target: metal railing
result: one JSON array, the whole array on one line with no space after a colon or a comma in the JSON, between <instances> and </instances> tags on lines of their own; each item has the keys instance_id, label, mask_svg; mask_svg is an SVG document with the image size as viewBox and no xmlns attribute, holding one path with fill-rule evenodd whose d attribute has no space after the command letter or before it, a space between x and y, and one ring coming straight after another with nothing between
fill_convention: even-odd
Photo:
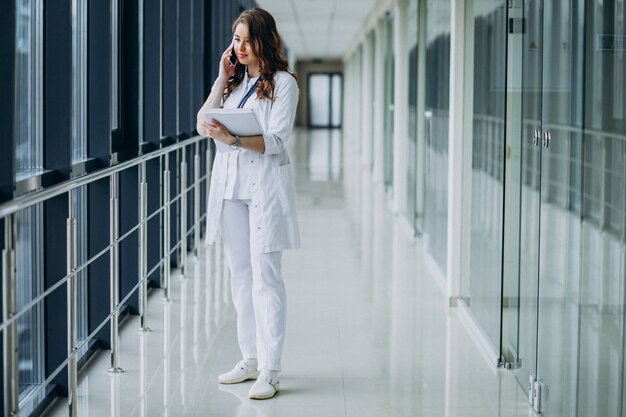
<instances>
[{"instance_id":1,"label":"metal railing","mask_svg":"<svg viewBox=\"0 0 626 417\"><path fill-rule=\"evenodd\" d=\"M119 362L119 320L120 308L138 291L140 323L139 332L150 332L147 320L147 303L148 277L163 267L161 283L164 292L163 301L170 301L170 261L172 253L180 249L181 277L186 273L187 239L194 233L194 248L196 256L201 253L201 225L207 214L201 215L201 183L205 184L207 196L210 182L211 151L208 145L205 156L206 174L201 177L201 166L200 143L209 139L203 137L195 137L118 164L15 199L0 205L0 219L4 219L4 248L2 252L2 279L3 301L1 331L3 335L3 354L4 372L3 376L4 416L17 415L40 396L66 366L68 370L68 398L69 416L77 417L78 354L110 321L110 366L107 370L112 373L122 372ZM15 264L16 232L14 226L14 217L18 212L65 194L68 198L68 217L66 221L67 255L66 275L49 288L18 309L17 304L17 269L21 266ZM67 290L67 357L45 380L21 399L19 391L17 321L64 284ZM96 254L78 265L77 260L77 238L76 215L72 204L74 192L79 188L105 178L109 178L110 206L110 235L109 244ZM77 337L77 274L108 253L110 265L110 313L85 339L79 341ZM139 168L139 222L124 234L119 237L119 173L132 168ZM119 299L120 275L119 244L138 230L139 237L139 274L137 283L122 300ZM146 162L163 157L160 175L160 208L148 214L148 190ZM162 245L159 262L148 271L148 245L147 222L157 216L162 216ZM179 165L180 191L175 197L171 197L171 176L169 154L179 151L183 156ZM178 202L180 206L180 240L171 248L171 205ZM194 147L194 177L188 186L186 152L188 147ZM187 223L187 194L194 191L193 223L189 229ZM216 254L216 264L221 253L219 248Z\"/></svg>"}]
</instances>

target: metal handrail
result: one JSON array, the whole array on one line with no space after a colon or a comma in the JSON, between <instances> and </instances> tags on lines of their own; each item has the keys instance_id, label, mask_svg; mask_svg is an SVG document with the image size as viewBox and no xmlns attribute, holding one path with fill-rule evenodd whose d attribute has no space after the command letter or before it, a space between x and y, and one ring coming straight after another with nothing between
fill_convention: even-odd
<instances>
[{"instance_id":1,"label":"metal handrail","mask_svg":"<svg viewBox=\"0 0 626 417\"><path fill-rule=\"evenodd\" d=\"M2 280L4 301L0 329L3 335L4 361L7 366L4 375L5 415L16 415L39 396L67 365L68 371L68 403L70 416L77 416L76 396L77 392L78 352L87 345L107 324L111 323L111 363L110 372L116 373L122 370L118 365L118 319L120 308L139 291L141 332L150 332L147 322L147 288L148 278L163 266L165 279L162 283L165 293L164 300L169 302L169 259L174 252L180 251L181 276L184 277L186 262L188 237L195 232L195 251L198 256L200 228L207 214L200 215L200 192L202 184L209 190L211 150L206 148L206 174L201 176L200 142L209 139L198 136L192 138L98 171L66 181L46 189L22 196L0 205L0 219L5 218L5 248L3 252L3 270ZM63 194L68 194L69 209L67 223L67 274L49 288L18 309L15 302L16 287L15 270L21 266L14 264L15 237L13 223L13 214ZM19 402L19 379L17 371L17 320L65 284L67 288L68 356L44 381L31 391ZM73 190L105 178L110 179L110 244L90 258L76 265L76 221L72 207ZM79 342L76 333L76 304L77 300L76 281L78 274L108 252L110 256L111 296L111 311L90 334ZM185 153L177 168L180 169L180 191L175 197L170 196L170 181L169 158L165 158L165 165L160 174L159 189L160 207L150 213L147 212L147 193L146 162L185 148L195 144L194 171L187 182L187 164ZM140 166L139 220L137 224L120 237L119 230L118 176L121 171ZM139 232L139 280L122 300L118 300L119 274L119 244L135 232ZM160 232L164 238L159 260L148 272L147 265L147 223L158 216L164 216ZM170 211L173 203L180 204L180 239L170 248ZM193 222L187 226L187 196L190 191L194 192Z\"/></svg>"},{"instance_id":2,"label":"metal handrail","mask_svg":"<svg viewBox=\"0 0 626 417\"><path fill-rule=\"evenodd\" d=\"M20 196L8 202L0 203L0 219L32 206L68 192L72 190L80 187L111 176L113 174L118 173L164 155L202 141L208 138L200 136L196 136L191 138L134 158L102 169L77 178L73 178L42 190Z\"/></svg>"}]
</instances>

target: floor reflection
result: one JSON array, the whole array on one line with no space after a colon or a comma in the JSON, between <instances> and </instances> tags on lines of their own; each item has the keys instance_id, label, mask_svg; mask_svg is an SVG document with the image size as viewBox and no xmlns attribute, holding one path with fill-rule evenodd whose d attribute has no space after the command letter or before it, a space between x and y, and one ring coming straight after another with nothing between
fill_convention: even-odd
<instances>
[{"instance_id":1,"label":"floor reflection","mask_svg":"<svg viewBox=\"0 0 626 417\"><path fill-rule=\"evenodd\" d=\"M360 202L347 201L333 161L322 164L322 153L329 159L339 154L337 132L326 132L327 138L319 139L323 131L298 131L290 144L296 170L302 249L285 253L283 267L288 303L288 316L280 394L268 401L252 401L246 397L252 382L229 386L217 384L217 375L239 360L234 313L229 294L229 279L221 244L201 253L199 260L189 254L189 278L181 278L177 272L172 275L172 302L163 302L160 289L150 292L148 318L152 333L136 333L138 318L130 317L121 328L120 364L126 372L113 376L106 375L108 352L100 352L81 373L80 416L183 416L346 417L393 416L500 417L529 415L524 395L510 374L497 374L488 366L454 309L450 309L433 277L429 276L424 265L422 244L409 241L406 230L390 215L385 191L362 180L353 194ZM68 412L63 400L59 400L47 415L60 417Z\"/></svg>"}]
</instances>

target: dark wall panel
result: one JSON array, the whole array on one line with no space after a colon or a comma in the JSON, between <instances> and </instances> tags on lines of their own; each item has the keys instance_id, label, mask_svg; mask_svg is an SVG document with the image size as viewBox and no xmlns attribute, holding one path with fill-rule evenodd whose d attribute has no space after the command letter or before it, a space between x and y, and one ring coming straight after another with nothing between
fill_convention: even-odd
<instances>
[{"instance_id":1,"label":"dark wall panel","mask_svg":"<svg viewBox=\"0 0 626 417\"><path fill-rule=\"evenodd\" d=\"M110 34L111 11L109 2L89 2L88 9L88 98L88 156L98 159L100 167L109 165L111 149L110 137L111 131L110 107L111 99L110 87L111 73L111 63L109 51L112 46Z\"/></svg>"},{"instance_id":2,"label":"dark wall panel","mask_svg":"<svg viewBox=\"0 0 626 417\"><path fill-rule=\"evenodd\" d=\"M144 32L143 36L144 58L144 67L143 71L144 79L143 121L144 125L144 134L143 141L153 142L157 147L160 139L160 66L159 68L161 46L160 41L160 9L155 2L155 7L144 7Z\"/></svg>"},{"instance_id":3,"label":"dark wall panel","mask_svg":"<svg viewBox=\"0 0 626 417\"><path fill-rule=\"evenodd\" d=\"M88 185L88 257L90 258L94 256L108 245L110 240L109 179L103 179ZM88 333L92 332L108 316L110 309L110 272L109 255L107 254L98 259L88 267L88 295L89 299L88 312ZM110 327L107 323L96 336L99 346L104 349L110 349Z\"/></svg>"},{"instance_id":4,"label":"dark wall panel","mask_svg":"<svg viewBox=\"0 0 626 417\"><path fill-rule=\"evenodd\" d=\"M70 144L71 105L72 59L71 18L71 2L47 2L44 11L45 15L44 52L44 168L55 171L55 182L69 178L71 149Z\"/></svg>"},{"instance_id":5,"label":"dark wall panel","mask_svg":"<svg viewBox=\"0 0 626 417\"><path fill-rule=\"evenodd\" d=\"M138 110L139 88L139 50L138 46L139 32L138 18L139 18L138 2L131 0L124 0L122 4L121 33L121 81L120 86L121 90L121 110L124 116L121 122L121 139L119 143L119 160L130 159L138 155L138 145L139 115Z\"/></svg>"},{"instance_id":6,"label":"dark wall panel","mask_svg":"<svg viewBox=\"0 0 626 417\"><path fill-rule=\"evenodd\" d=\"M119 233L120 237L126 233L138 223L138 197L139 193L138 184L138 171L135 167L121 173L120 178L120 229ZM139 275L138 258L138 232L137 230L121 242L119 254L120 256L120 300L126 296L138 282ZM132 314L138 313L138 294L135 296L131 296L127 304Z\"/></svg>"},{"instance_id":7,"label":"dark wall panel","mask_svg":"<svg viewBox=\"0 0 626 417\"><path fill-rule=\"evenodd\" d=\"M0 201L6 201L11 199L13 195L14 179L14 150L13 129L14 107L14 82L15 30L15 1L0 2L0 54L1 58L0 63L0 99L0 149L4 150L0 154Z\"/></svg>"},{"instance_id":8,"label":"dark wall panel","mask_svg":"<svg viewBox=\"0 0 626 417\"><path fill-rule=\"evenodd\" d=\"M148 197L147 206L148 216L161 208L160 181L160 159L157 158L147 163L146 168L148 188ZM161 250L160 227L160 216L156 216L148 222L147 238L148 244L147 252L148 256L147 263L149 272L159 261ZM155 287L160 287L160 268L149 277L149 284Z\"/></svg>"},{"instance_id":9,"label":"dark wall panel","mask_svg":"<svg viewBox=\"0 0 626 417\"><path fill-rule=\"evenodd\" d=\"M179 124L178 134L187 134L194 130L196 124L192 122L191 114L192 86L192 71L191 60L192 42L191 35L192 25L190 1L179 1L179 8L178 30L179 44L179 57L178 61L179 67L179 100L178 104Z\"/></svg>"},{"instance_id":10,"label":"dark wall panel","mask_svg":"<svg viewBox=\"0 0 626 417\"><path fill-rule=\"evenodd\" d=\"M68 198L66 194L54 198L44 203L44 288L47 289L59 281L65 276L67 271L66 258L66 220L68 216ZM67 357L67 287L63 285L46 298L45 303L45 364L46 376L50 375ZM53 382L58 384L62 396L67 392L67 368L58 374Z\"/></svg>"},{"instance_id":11,"label":"dark wall panel","mask_svg":"<svg viewBox=\"0 0 626 417\"><path fill-rule=\"evenodd\" d=\"M177 112L176 103L176 87L177 44L176 42L177 24L176 16L177 10L177 0L163 0L163 29L164 33L163 56L163 136L171 138L176 138L177 134L176 117Z\"/></svg>"}]
</instances>

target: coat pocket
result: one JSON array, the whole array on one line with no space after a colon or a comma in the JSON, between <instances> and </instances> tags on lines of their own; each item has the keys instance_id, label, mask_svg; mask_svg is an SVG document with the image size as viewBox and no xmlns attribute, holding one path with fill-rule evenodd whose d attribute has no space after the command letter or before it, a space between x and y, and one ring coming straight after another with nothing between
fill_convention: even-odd
<instances>
[{"instance_id":1,"label":"coat pocket","mask_svg":"<svg viewBox=\"0 0 626 417\"><path fill-rule=\"evenodd\" d=\"M294 175L292 169L291 164L286 164L275 168L275 179L274 183L276 188L276 191L283 213L288 214L292 214L295 206L295 196Z\"/></svg>"}]
</instances>

